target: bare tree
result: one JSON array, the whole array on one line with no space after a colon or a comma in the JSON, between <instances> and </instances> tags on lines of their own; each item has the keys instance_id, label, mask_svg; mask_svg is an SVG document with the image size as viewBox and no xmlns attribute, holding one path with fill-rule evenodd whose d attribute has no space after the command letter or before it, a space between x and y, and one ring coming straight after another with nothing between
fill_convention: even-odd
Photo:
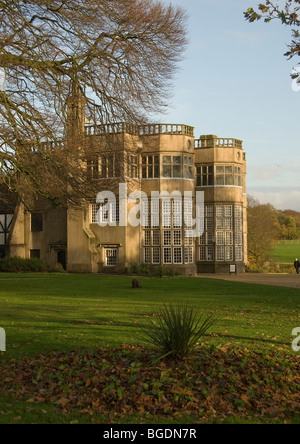
<instances>
[{"instance_id":1,"label":"bare tree","mask_svg":"<svg viewBox=\"0 0 300 444\"><path fill-rule=\"evenodd\" d=\"M87 147L82 137L82 123L79 118L80 106L85 108L87 118L95 124L107 124L122 121L133 123L145 122L149 115L166 107L175 70L186 44L185 13L179 8L164 5L153 0L0 0L0 71L2 75L0 82L0 166L1 176L11 188L31 189L36 192L57 200L63 196L66 190L71 190L70 195L74 196L75 191L82 194L86 180L80 172L84 164L82 152Z\"/></svg>"}]
</instances>

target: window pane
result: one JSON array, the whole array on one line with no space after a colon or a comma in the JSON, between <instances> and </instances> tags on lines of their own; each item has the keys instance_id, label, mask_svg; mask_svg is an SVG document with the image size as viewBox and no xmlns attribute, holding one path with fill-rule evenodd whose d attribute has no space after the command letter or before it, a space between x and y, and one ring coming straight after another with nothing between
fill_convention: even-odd
<instances>
[{"instance_id":1,"label":"window pane","mask_svg":"<svg viewBox=\"0 0 300 444\"><path fill-rule=\"evenodd\" d=\"M225 247L225 260L228 261L232 261L233 259L233 247Z\"/></svg>"},{"instance_id":2,"label":"window pane","mask_svg":"<svg viewBox=\"0 0 300 444\"><path fill-rule=\"evenodd\" d=\"M173 177L181 177L181 166L179 165L174 165L173 168Z\"/></svg>"},{"instance_id":3,"label":"window pane","mask_svg":"<svg viewBox=\"0 0 300 444\"><path fill-rule=\"evenodd\" d=\"M232 211L232 205L225 205L224 212L225 210L225 217L232 217L233 212Z\"/></svg>"},{"instance_id":4,"label":"window pane","mask_svg":"<svg viewBox=\"0 0 300 444\"><path fill-rule=\"evenodd\" d=\"M171 156L163 156L163 164L171 164Z\"/></svg>"},{"instance_id":5,"label":"window pane","mask_svg":"<svg viewBox=\"0 0 300 444\"><path fill-rule=\"evenodd\" d=\"M207 249L207 261L213 261L214 259L214 247L208 246Z\"/></svg>"},{"instance_id":6,"label":"window pane","mask_svg":"<svg viewBox=\"0 0 300 444\"><path fill-rule=\"evenodd\" d=\"M231 231L227 232L225 234L225 244L228 245L233 245L233 232Z\"/></svg>"},{"instance_id":7,"label":"window pane","mask_svg":"<svg viewBox=\"0 0 300 444\"><path fill-rule=\"evenodd\" d=\"M181 156L173 156L173 164L180 165L181 165L182 161L182 160Z\"/></svg>"},{"instance_id":8,"label":"window pane","mask_svg":"<svg viewBox=\"0 0 300 444\"><path fill-rule=\"evenodd\" d=\"M212 231L208 231L207 234L207 244L209 245L213 245L215 240L214 232Z\"/></svg>"},{"instance_id":9,"label":"window pane","mask_svg":"<svg viewBox=\"0 0 300 444\"><path fill-rule=\"evenodd\" d=\"M174 264L178 264L182 263L182 248L174 248Z\"/></svg>"},{"instance_id":10,"label":"window pane","mask_svg":"<svg viewBox=\"0 0 300 444\"><path fill-rule=\"evenodd\" d=\"M170 178L171 176L171 165L163 165L163 177L167 177Z\"/></svg>"},{"instance_id":11,"label":"window pane","mask_svg":"<svg viewBox=\"0 0 300 444\"><path fill-rule=\"evenodd\" d=\"M144 248L144 263L149 264L151 263L151 248Z\"/></svg>"},{"instance_id":12,"label":"window pane","mask_svg":"<svg viewBox=\"0 0 300 444\"><path fill-rule=\"evenodd\" d=\"M184 253L185 257L185 263L193 263L193 247L185 247Z\"/></svg>"},{"instance_id":13,"label":"window pane","mask_svg":"<svg viewBox=\"0 0 300 444\"><path fill-rule=\"evenodd\" d=\"M199 260L202 261L206 261L206 248L205 246L201 246L199 249Z\"/></svg>"},{"instance_id":14,"label":"window pane","mask_svg":"<svg viewBox=\"0 0 300 444\"><path fill-rule=\"evenodd\" d=\"M158 247L154 248L153 249L153 264L160 264L160 248Z\"/></svg>"},{"instance_id":15,"label":"window pane","mask_svg":"<svg viewBox=\"0 0 300 444\"><path fill-rule=\"evenodd\" d=\"M225 185L233 185L233 176L231 175L226 175L225 178Z\"/></svg>"},{"instance_id":16,"label":"window pane","mask_svg":"<svg viewBox=\"0 0 300 444\"><path fill-rule=\"evenodd\" d=\"M106 161L106 157L104 156L102 156L101 161L101 176L102 178L106 178L107 174L106 170L106 166L107 162Z\"/></svg>"},{"instance_id":17,"label":"window pane","mask_svg":"<svg viewBox=\"0 0 300 444\"><path fill-rule=\"evenodd\" d=\"M169 246L167 245L171 245L171 231L164 231L163 233L163 237L164 245Z\"/></svg>"},{"instance_id":18,"label":"window pane","mask_svg":"<svg viewBox=\"0 0 300 444\"><path fill-rule=\"evenodd\" d=\"M106 265L109 266L115 266L117 263L117 256L118 252L117 248L114 248L110 249L106 249L105 251Z\"/></svg>"},{"instance_id":19,"label":"window pane","mask_svg":"<svg viewBox=\"0 0 300 444\"><path fill-rule=\"evenodd\" d=\"M34 232L39 232L43 231L43 215L39 213L32 213L31 216L31 231Z\"/></svg>"},{"instance_id":20,"label":"window pane","mask_svg":"<svg viewBox=\"0 0 300 444\"><path fill-rule=\"evenodd\" d=\"M217 245L224 245L224 232L217 232Z\"/></svg>"},{"instance_id":21,"label":"window pane","mask_svg":"<svg viewBox=\"0 0 300 444\"><path fill-rule=\"evenodd\" d=\"M164 259L164 264L171 264L172 262L172 249L170 248L165 248L163 249Z\"/></svg>"},{"instance_id":22,"label":"window pane","mask_svg":"<svg viewBox=\"0 0 300 444\"><path fill-rule=\"evenodd\" d=\"M149 246L151 245L151 231L149 230L145 230L144 233L144 245Z\"/></svg>"},{"instance_id":23,"label":"window pane","mask_svg":"<svg viewBox=\"0 0 300 444\"><path fill-rule=\"evenodd\" d=\"M224 176L222 175L217 175L216 178L216 184L219 185L224 185Z\"/></svg>"},{"instance_id":24,"label":"window pane","mask_svg":"<svg viewBox=\"0 0 300 444\"><path fill-rule=\"evenodd\" d=\"M216 229L219 230L223 230L224 228L224 219L222 218L217 218L216 221Z\"/></svg>"},{"instance_id":25,"label":"window pane","mask_svg":"<svg viewBox=\"0 0 300 444\"><path fill-rule=\"evenodd\" d=\"M213 218L207 218L206 221L206 226L207 230L210 230L214 228L214 222Z\"/></svg>"},{"instance_id":26,"label":"window pane","mask_svg":"<svg viewBox=\"0 0 300 444\"><path fill-rule=\"evenodd\" d=\"M154 230L153 233L153 245L160 245L160 231L158 230Z\"/></svg>"},{"instance_id":27,"label":"window pane","mask_svg":"<svg viewBox=\"0 0 300 444\"><path fill-rule=\"evenodd\" d=\"M175 230L173 233L173 241L175 246L180 246L182 242L182 234L181 230Z\"/></svg>"},{"instance_id":28,"label":"window pane","mask_svg":"<svg viewBox=\"0 0 300 444\"><path fill-rule=\"evenodd\" d=\"M224 215L224 207L220 205L216 206L216 216L219 217L223 217Z\"/></svg>"},{"instance_id":29,"label":"window pane","mask_svg":"<svg viewBox=\"0 0 300 444\"><path fill-rule=\"evenodd\" d=\"M232 230L233 228L233 223L232 218L226 218L225 221L225 230Z\"/></svg>"},{"instance_id":30,"label":"window pane","mask_svg":"<svg viewBox=\"0 0 300 444\"><path fill-rule=\"evenodd\" d=\"M112 155L108 157L108 177L112 177L114 176L113 167L113 157Z\"/></svg>"},{"instance_id":31,"label":"window pane","mask_svg":"<svg viewBox=\"0 0 300 444\"><path fill-rule=\"evenodd\" d=\"M243 253L242 246L236 246L235 249L235 260L238 261L242 261L243 259Z\"/></svg>"},{"instance_id":32,"label":"window pane","mask_svg":"<svg viewBox=\"0 0 300 444\"><path fill-rule=\"evenodd\" d=\"M225 247L223 246L217 246L217 261L224 261L225 259Z\"/></svg>"},{"instance_id":33,"label":"window pane","mask_svg":"<svg viewBox=\"0 0 300 444\"><path fill-rule=\"evenodd\" d=\"M38 249L32 249L34 250L30 250L30 258L35 258L40 259L40 250Z\"/></svg>"}]
</instances>

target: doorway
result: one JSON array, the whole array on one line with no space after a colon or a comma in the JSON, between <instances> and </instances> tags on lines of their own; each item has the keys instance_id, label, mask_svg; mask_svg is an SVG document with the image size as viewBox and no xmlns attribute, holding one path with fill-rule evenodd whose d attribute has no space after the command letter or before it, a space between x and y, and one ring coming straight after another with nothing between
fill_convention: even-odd
<instances>
[{"instance_id":1,"label":"doorway","mask_svg":"<svg viewBox=\"0 0 300 444\"><path fill-rule=\"evenodd\" d=\"M57 262L61 264L64 269L65 271L66 269L66 265L67 267L66 260L66 252L65 250L61 250L57 252Z\"/></svg>"}]
</instances>

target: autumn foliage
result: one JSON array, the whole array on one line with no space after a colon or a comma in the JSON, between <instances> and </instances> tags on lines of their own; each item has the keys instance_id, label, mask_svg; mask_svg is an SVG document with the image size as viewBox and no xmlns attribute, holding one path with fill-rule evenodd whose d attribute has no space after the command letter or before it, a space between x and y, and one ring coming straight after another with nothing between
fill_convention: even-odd
<instances>
[{"instance_id":1,"label":"autumn foliage","mask_svg":"<svg viewBox=\"0 0 300 444\"><path fill-rule=\"evenodd\" d=\"M193 356L178 362L164 360L157 364L152 363L153 354L148 350L128 345L114 349L103 349L92 352L76 351L71 353L53 352L33 358L25 358L3 363L0 368L0 390L17 399L26 401L28 405L46 403L63 415L72 412L77 412L93 416L100 413L106 416L109 423L117 422L129 415L137 415L144 419L154 415L159 419L175 418L189 415L199 422L210 420L221 420L231 416L237 416L241 418L276 418L288 423L300 409L300 362L298 356L285 355L281 352L274 350L267 353L261 353L235 347L198 350Z\"/></svg>"}]
</instances>

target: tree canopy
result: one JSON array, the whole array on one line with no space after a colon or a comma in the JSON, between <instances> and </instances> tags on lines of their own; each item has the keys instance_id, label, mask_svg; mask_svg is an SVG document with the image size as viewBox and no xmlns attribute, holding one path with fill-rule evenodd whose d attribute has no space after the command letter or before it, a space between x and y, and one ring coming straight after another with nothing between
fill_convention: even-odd
<instances>
[{"instance_id":1,"label":"tree canopy","mask_svg":"<svg viewBox=\"0 0 300 444\"><path fill-rule=\"evenodd\" d=\"M49 195L49 186L44 186L37 169L53 178L53 184L57 181L61 187L63 178L72 177L66 169L69 162L64 162L62 157L55 158L54 153L45 152L45 142L56 145L65 137L67 124L66 104L74 85L84 102L89 122L104 124L120 121L133 122L144 122L151 113L163 110L167 103L174 74L186 44L186 16L182 9L151 0L0 0L0 176L13 188L13 178L16 171L37 191ZM31 163L31 147L40 157Z\"/></svg>"},{"instance_id":2,"label":"tree canopy","mask_svg":"<svg viewBox=\"0 0 300 444\"><path fill-rule=\"evenodd\" d=\"M290 58L300 55L300 33L298 29L300 25L300 0L289 0L282 2L266 0L264 4L260 3L256 11L251 7L244 13L245 17L249 22L253 22L262 19L267 23L277 19L284 25L293 27L292 32L292 38L290 43L288 46L288 51L284 54Z\"/></svg>"}]
</instances>

